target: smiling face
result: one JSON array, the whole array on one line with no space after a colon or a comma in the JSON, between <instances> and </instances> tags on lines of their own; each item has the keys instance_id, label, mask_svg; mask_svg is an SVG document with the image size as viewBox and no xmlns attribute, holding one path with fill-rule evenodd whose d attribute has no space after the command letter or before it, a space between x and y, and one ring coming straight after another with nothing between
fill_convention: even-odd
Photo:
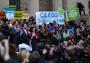
<instances>
[{"instance_id":1,"label":"smiling face","mask_svg":"<svg viewBox=\"0 0 90 63\"><path fill-rule=\"evenodd\" d=\"M27 25L25 24L24 23L24 28L27 29Z\"/></svg>"},{"instance_id":2,"label":"smiling face","mask_svg":"<svg viewBox=\"0 0 90 63\"><path fill-rule=\"evenodd\" d=\"M80 33L80 29L78 27L76 30L77 33Z\"/></svg>"},{"instance_id":3,"label":"smiling face","mask_svg":"<svg viewBox=\"0 0 90 63\"><path fill-rule=\"evenodd\" d=\"M35 28L33 28L33 32L35 32Z\"/></svg>"},{"instance_id":4,"label":"smiling face","mask_svg":"<svg viewBox=\"0 0 90 63\"><path fill-rule=\"evenodd\" d=\"M65 40L63 44L66 48L68 46L68 42L66 41Z\"/></svg>"}]
</instances>

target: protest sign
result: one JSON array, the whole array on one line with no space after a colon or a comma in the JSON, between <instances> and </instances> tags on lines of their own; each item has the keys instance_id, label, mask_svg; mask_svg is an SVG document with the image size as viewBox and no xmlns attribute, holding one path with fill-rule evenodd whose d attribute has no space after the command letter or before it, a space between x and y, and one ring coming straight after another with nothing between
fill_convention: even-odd
<instances>
[{"instance_id":1,"label":"protest sign","mask_svg":"<svg viewBox=\"0 0 90 63\"><path fill-rule=\"evenodd\" d=\"M47 24L54 21L59 24L64 24L64 10L60 9L57 11L52 11L40 12L36 12L36 24L40 24L39 25L46 23Z\"/></svg>"},{"instance_id":2,"label":"protest sign","mask_svg":"<svg viewBox=\"0 0 90 63\"><path fill-rule=\"evenodd\" d=\"M0 19L7 17L5 16L5 12L1 10L0 13Z\"/></svg>"},{"instance_id":3,"label":"protest sign","mask_svg":"<svg viewBox=\"0 0 90 63\"><path fill-rule=\"evenodd\" d=\"M23 11L16 11L14 17L16 19L22 19Z\"/></svg>"},{"instance_id":4,"label":"protest sign","mask_svg":"<svg viewBox=\"0 0 90 63\"><path fill-rule=\"evenodd\" d=\"M30 18L30 14L24 13L23 12L22 19L29 19Z\"/></svg>"},{"instance_id":5,"label":"protest sign","mask_svg":"<svg viewBox=\"0 0 90 63\"><path fill-rule=\"evenodd\" d=\"M5 14L7 19L14 19L15 9L11 8L4 8Z\"/></svg>"},{"instance_id":6,"label":"protest sign","mask_svg":"<svg viewBox=\"0 0 90 63\"><path fill-rule=\"evenodd\" d=\"M80 15L79 10L76 6L77 5L72 4L74 5L70 5L68 8L68 12L67 10L68 16L68 20L69 18L68 22L69 21L73 20L80 19Z\"/></svg>"}]
</instances>

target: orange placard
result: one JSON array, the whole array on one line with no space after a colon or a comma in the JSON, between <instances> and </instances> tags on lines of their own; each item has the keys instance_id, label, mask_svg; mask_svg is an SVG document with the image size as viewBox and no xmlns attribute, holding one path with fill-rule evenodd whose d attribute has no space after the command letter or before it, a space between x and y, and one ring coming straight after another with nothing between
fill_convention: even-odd
<instances>
[{"instance_id":1,"label":"orange placard","mask_svg":"<svg viewBox=\"0 0 90 63\"><path fill-rule=\"evenodd\" d=\"M5 12L4 11L0 11L0 19L5 18Z\"/></svg>"}]
</instances>

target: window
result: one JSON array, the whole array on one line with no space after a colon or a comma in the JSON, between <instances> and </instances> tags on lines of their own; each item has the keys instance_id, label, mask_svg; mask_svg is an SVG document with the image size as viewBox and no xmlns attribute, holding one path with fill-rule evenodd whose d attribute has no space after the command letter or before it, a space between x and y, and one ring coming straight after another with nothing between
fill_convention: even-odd
<instances>
[{"instance_id":1,"label":"window","mask_svg":"<svg viewBox=\"0 0 90 63\"><path fill-rule=\"evenodd\" d=\"M52 0L39 0L39 11L52 11Z\"/></svg>"},{"instance_id":2,"label":"window","mask_svg":"<svg viewBox=\"0 0 90 63\"><path fill-rule=\"evenodd\" d=\"M20 5L21 9L21 10L26 11L28 11L29 5L29 0L20 0L21 4L20 2L21 7Z\"/></svg>"},{"instance_id":3,"label":"window","mask_svg":"<svg viewBox=\"0 0 90 63\"><path fill-rule=\"evenodd\" d=\"M16 5L16 10L20 10L20 0L9 0L9 5Z\"/></svg>"}]
</instances>

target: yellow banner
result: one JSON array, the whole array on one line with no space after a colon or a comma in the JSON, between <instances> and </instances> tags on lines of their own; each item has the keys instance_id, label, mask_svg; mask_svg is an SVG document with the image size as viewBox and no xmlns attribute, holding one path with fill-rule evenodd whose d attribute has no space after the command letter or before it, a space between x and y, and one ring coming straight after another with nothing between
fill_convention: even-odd
<instances>
[{"instance_id":1,"label":"yellow banner","mask_svg":"<svg viewBox=\"0 0 90 63\"><path fill-rule=\"evenodd\" d=\"M9 8L16 8L16 5L9 5Z\"/></svg>"}]
</instances>

